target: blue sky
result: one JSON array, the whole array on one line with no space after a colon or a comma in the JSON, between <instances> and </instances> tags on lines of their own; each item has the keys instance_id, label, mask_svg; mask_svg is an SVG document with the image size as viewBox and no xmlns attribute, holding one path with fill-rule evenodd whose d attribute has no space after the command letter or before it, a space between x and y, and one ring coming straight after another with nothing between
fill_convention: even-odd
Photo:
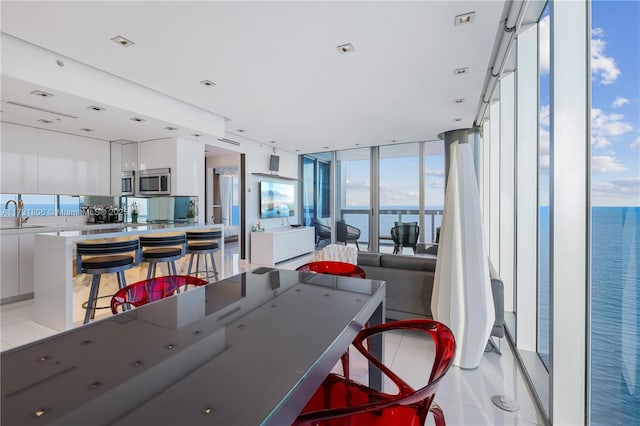
<instances>
[{"instance_id":1,"label":"blue sky","mask_svg":"<svg viewBox=\"0 0 640 426\"><path fill-rule=\"evenodd\" d=\"M593 1L592 6L592 37L591 42L592 94L591 122L592 126L592 157L591 170L593 206L640 206L640 77L640 28L636 24L626 26L625 22L637 22L640 18L640 1ZM540 92L541 118L540 129L541 201L545 201L548 181L548 144L549 88L548 42L549 18L547 14L540 22L541 49L540 56L541 69Z\"/></svg>"}]
</instances>

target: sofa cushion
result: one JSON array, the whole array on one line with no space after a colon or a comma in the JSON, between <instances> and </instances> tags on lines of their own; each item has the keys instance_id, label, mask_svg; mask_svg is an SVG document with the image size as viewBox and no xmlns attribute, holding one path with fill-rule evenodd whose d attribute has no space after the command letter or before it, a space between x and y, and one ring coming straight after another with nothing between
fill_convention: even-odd
<instances>
[{"instance_id":1,"label":"sofa cushion","mask_svg":"<svg viewBox=\"0 0 640 426\"><path fill-rule=\"evenodd\" d=\"M397 269L430 272L435 272L437 256L407 256L383 254L380 260L380 266L386 268L392 268Z\"/></svg>"},{"instance_id":2,"label":"sofa cushion","mask_svg":"<svg viewBox=\"0 0 640 426\"><path fill-rule=\"evenodd\" d=\"M380 263L381 253L365 252L358 252L357 257L357 264L360 266L374 266L379 267Z\"/></svg>"}]
</instances>

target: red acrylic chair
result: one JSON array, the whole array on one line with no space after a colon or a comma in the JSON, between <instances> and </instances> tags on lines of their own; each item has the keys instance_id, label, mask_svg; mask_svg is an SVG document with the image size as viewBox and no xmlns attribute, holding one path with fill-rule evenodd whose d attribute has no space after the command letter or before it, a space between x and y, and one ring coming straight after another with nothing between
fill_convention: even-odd
<instances>
[{"instance_id":1,"label":"red acrylic chair","mask_svg":"<svg viewBox=\"0 0 640 426\"><path fill-rule=\"evenodd\" d=\"M443 324L432 320L408 320L386 323L366 328L360 331L353 343L357 350L365 356L369 362L382 371L398 388L398 394L390 394L375 390L336 374L330 374L313 396L294 423L295 426L307 426L311 425L328 426L348 425L353 426L424 426L428 412L433 414L436 426L445 426L444 414L438 405L433 402L438 385L452 363L455 352L455 339L450 329ZM414 330L429 334L435 343L435 357L427 385L419 389L415 390L372 355L364 346L365 340L375 334L391 330Z\"/></svg>"},{"instance_id":2,"label":"red acrylic chair","mask_svg":"<svg viewBox=\"0 0 640 426\"><path fill-rule=\"evenodd\" d=\"M313 272L323 274L327 274L352 277L366 278L366 274L363 269L356 265L348 263L335 261L315 261L302 265L295 270L305 272Z\"/></svg>"},{"instance_id":3,"label":"red acrylic chair","mask_svg":"<svg viewBox=\"0 0 640 426\"><path fill-rule=\"evenodd\" d=\"M171 296L177 292L179 293L180 289L189 286L201 286L209 283L207 281L191 276L179 276L166 276L153 278L137 282L127 286L117 291L113 296L111 300L111 309L114 314L118 314L118 308L122 306L122 310L130 306L138 307Z\"/></svg>"}]
</instances>

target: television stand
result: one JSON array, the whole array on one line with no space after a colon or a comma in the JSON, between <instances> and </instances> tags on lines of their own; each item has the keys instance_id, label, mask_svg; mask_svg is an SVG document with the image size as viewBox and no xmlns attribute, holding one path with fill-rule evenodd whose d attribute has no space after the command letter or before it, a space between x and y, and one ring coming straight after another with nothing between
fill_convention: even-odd
<instances>
[{"instance_id":1,"label":"television stand","mask_svg":"<svg viewBox=\"0 0 640 426\"><path fill-rule=\"evenodd\" d=\"M315 248L315 229L312 227L300 227L298 228L288 228L255 232L251 232L251 263L262 265L273 266L278 263L309 253L313 252Z\"/></svg>"}]
</instances>

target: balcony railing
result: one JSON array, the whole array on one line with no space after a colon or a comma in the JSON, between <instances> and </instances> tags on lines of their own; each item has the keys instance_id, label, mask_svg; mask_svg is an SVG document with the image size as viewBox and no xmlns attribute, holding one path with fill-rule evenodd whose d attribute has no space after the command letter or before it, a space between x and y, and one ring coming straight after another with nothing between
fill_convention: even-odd
<instances>
[{"instance_id":1,"label":"balcony railing","mask_svg":"<svg viewBox=\"0 0 640 426\"><path fill-rule=\"evenodd\" d=\"M379 212L380 233L379 240L379 245L392 245L390 234L391 229L394 225L394 222L419 222L419 209L381 209ZM340 209L340 218L352 226L358 227L361 231L361 235L358 241L364 244L369 244L369 223L370 209ZM437 229L441 224L443 210L439 209L424 209L425 223L419 224L425 243L431 243L435 242Z\"/></svg>"}]
</instances>

